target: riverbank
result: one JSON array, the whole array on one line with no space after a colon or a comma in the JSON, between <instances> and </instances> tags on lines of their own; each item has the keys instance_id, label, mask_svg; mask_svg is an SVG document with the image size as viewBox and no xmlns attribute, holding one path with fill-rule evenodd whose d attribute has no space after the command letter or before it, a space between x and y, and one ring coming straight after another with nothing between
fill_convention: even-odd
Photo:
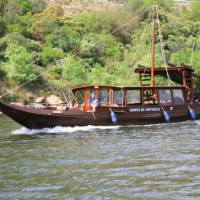
<instances>
[{"instance_id":1,"label":"riverbank","mask_svg":"<svg viewBox=\"0 0 200 200\"><path fill-rule=\"evenodd\" d=\"M130 86L139 84L137 76L133 71L129 73L131 69L138 65L151 66L151 56L149 49L151 45L148 32L151 28L148 18L148 13L151 9L151 1L125 1L97 0L92 2L88 0L82 1L72 0L64 1L52 0L28 1L24 5L22 1L12 0L14 1L5 1L0 11L1 19L0 24L2 31L0 31L0 41L2 61L0 65L0 94L8 93L13 95L9 102L22 100L27 101L33 96L40 95L45 95L50 91L56 91L86 85L100 84L107 85L123 85ZM168 63L174 63L178 65L182 63L191 64L191 49L195 50L193 51L192 58L194 69L198 73L200 73L199 66L200 49L198 46L200 36L198 2L193 4L191 9L178 9L169 1L161 2L159 6L162 33L164 40L164 47L167 54L166 58ZM158 39L156 39L156 52L155 66L159 66L163 65L162 56L160 55ZM12 93L12 89L25 82L30 83L23 85L24 91L16 91ZM32 94L28 95L30 90ZM163 79L159 80L159 84Z\"/></svg>"}]
</instances>

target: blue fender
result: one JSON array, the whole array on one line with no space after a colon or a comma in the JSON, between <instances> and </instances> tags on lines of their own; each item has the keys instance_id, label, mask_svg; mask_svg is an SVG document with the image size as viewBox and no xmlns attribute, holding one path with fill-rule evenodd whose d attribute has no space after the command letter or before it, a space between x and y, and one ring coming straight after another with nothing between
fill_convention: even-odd
<instances>
[{"instance_id":1,"label":"blue fender","mask_svg":"<svg viewBox=\"0 0 200 200\"><path fill-rule=\"evenodd\" d=\"M117 122L117 117L114 111L110 110L110 114L112 122L115 123Z\"/></svg>"},{"instance_id":2,"label":"blue fender","mask_svg":"<svg viewBox=\"0 0 200 200\"><path fill-rule=\"evenodd\" d=\"M163 109L163 115L165 122L168 122L166 123L170 122L170 116L168 112Z\"/></svg>"},{"instance_id":3,"label":"blue fender","mask_svg":"<svg viewBox=\"0 0 200 200\"><path fill-rule=\"evenodd\" d=\"M194 121L196 118L196 114L194 110L189 106L188 109L189 107L188 114L189 116L192 121Z\"/></svg>"}]
</instances>

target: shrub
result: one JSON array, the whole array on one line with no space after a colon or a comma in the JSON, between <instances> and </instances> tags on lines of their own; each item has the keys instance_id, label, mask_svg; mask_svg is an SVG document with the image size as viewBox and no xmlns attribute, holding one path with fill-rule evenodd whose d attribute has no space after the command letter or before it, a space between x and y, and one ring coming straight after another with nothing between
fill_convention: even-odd
<instances>
[{"instance_id":1,"label":"shrub","mask_svg":"<svg viewBox=\"0 0 200 200\"><path fill-rule=\"evenodd\" d=\"M18 33L9 33L11 34L7 34L2 40L4 44L9 45L11 43L16 43L20 45L20 46L24 46L26 49L34 51L40 51L41 48L39 43L38 42L25 37L22 35Z\"/></svg>"},{"instance_id":2,"label":"shrub","mask_svg":"<svg viewBox=\"0 0 200 200\"><path fill-rule=\"evenodd\" d=\"M7 25L7 32L10 33L14 33L14 32L18 33L22 33L23 29L23 27L18 23L16 24L11 24Z\"/></svg>"},{"instance_id":3,"label":"shrub","mask_svg":"<svg viewBox=\"0 0 200 200\"><path fill-rule=\"evenodd\" d=\"M53 62L57 59L60 59L64 57L64 54L62 50L57 48L48 47L44 47L41 53L41 60L43 65L47 65L48 63Z\"/></svg>"}]
</instances>

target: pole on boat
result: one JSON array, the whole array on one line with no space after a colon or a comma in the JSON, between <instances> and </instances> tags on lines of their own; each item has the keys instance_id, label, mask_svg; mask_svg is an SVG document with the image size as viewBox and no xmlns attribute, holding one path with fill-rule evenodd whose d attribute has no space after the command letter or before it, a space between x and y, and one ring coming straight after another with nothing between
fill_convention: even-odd
<instances>
[{"instance_id":1,"label":"pole on boat","mask_svg":"<svg viewBox=\"0 0 200 200\"><path fill-rule=\"evenodd\" d=\"M153 13L153 17L152 15L153 20L152 25L152 34L151 45L152 43L151 50L152 56L151 71L151 75L150 86L155 86L154 73L155 57L155 35L156 21L157 5L155 5L152 7Z\"/></svg>"}]
</instances>

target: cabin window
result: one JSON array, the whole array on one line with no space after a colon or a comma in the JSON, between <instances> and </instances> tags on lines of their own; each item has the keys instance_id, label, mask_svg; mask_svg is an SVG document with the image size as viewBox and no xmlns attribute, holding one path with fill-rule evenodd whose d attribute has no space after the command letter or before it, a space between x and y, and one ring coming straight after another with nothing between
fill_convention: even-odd
<instances>
[{"instance_id":1,"label":"cabin window","mask_svg":"<svg viewBox=\"0 0 200 200\"><path fill-rule=\"evenodd\" d=\"M75 97L78 104L82 104L84 101L84 91L83 90L79 90L75 92Z\"/></svg>"},{"instance_id":2,"label":"cabin window","mask_svg":"<svg viewBox=\"0 0 200 200\"><path fill-rule=\"evenodd\" d=\"M184 102L183 91L179 89L175 89L177 90L173 90L174 104L179 105L180 104L184 104Z\"/></svg>"},{"instance_id":3,"label":"cabin window","mask_svg":"<svg viewBox=\"0 0 200 200\"><path fill-rule=\"evenodd\" d=\"M109 103L109 90L107 89L100 89L99 92L99 103L102 105L108 105Z\"/></svg>"},{"instance_id":4,"label":"cabin window","mask_svg":"<svg viewBox=\"0 0 200 200\"><path fill-rule=\"evenodd\" d=\"M123 105L123 91L121 90L114 90L113 93L113 104L116 105Z\"/></svg>"},{"instance_id":5,"label":"cabin window","mask_svg":"<svg viewBox=\"0 0 200 200\"><path fill-rule=\"evenodd\" d=\"M130 104L141 103L141 99L140 92L139 90L128 90L126 91L127 99L127 104Z\"/></svg>"},{"instance_id":6,"label":"cabin window","mask_svg":"<svg viewBox=\"0 0 200 200\"><path fill-rule=\"evenodd\" d=\"M158 95L157 90L158 89L145 89L144 91L143 89L143 94L144 104L158 104L158 100L157 96L158 98L157 93Z\"/></svg>"},{"instance_id":7,"label":"cabin window","mask_svg":"<svg viewBox=\"0 0 200 200\"><path fill-rule=\"evenodd\" d=\"M163 104L171 104L172 102L172 100L171 91L167 89L161 89L163 90L159 90L160 103Z\"/></svg>"}]
</instances>

